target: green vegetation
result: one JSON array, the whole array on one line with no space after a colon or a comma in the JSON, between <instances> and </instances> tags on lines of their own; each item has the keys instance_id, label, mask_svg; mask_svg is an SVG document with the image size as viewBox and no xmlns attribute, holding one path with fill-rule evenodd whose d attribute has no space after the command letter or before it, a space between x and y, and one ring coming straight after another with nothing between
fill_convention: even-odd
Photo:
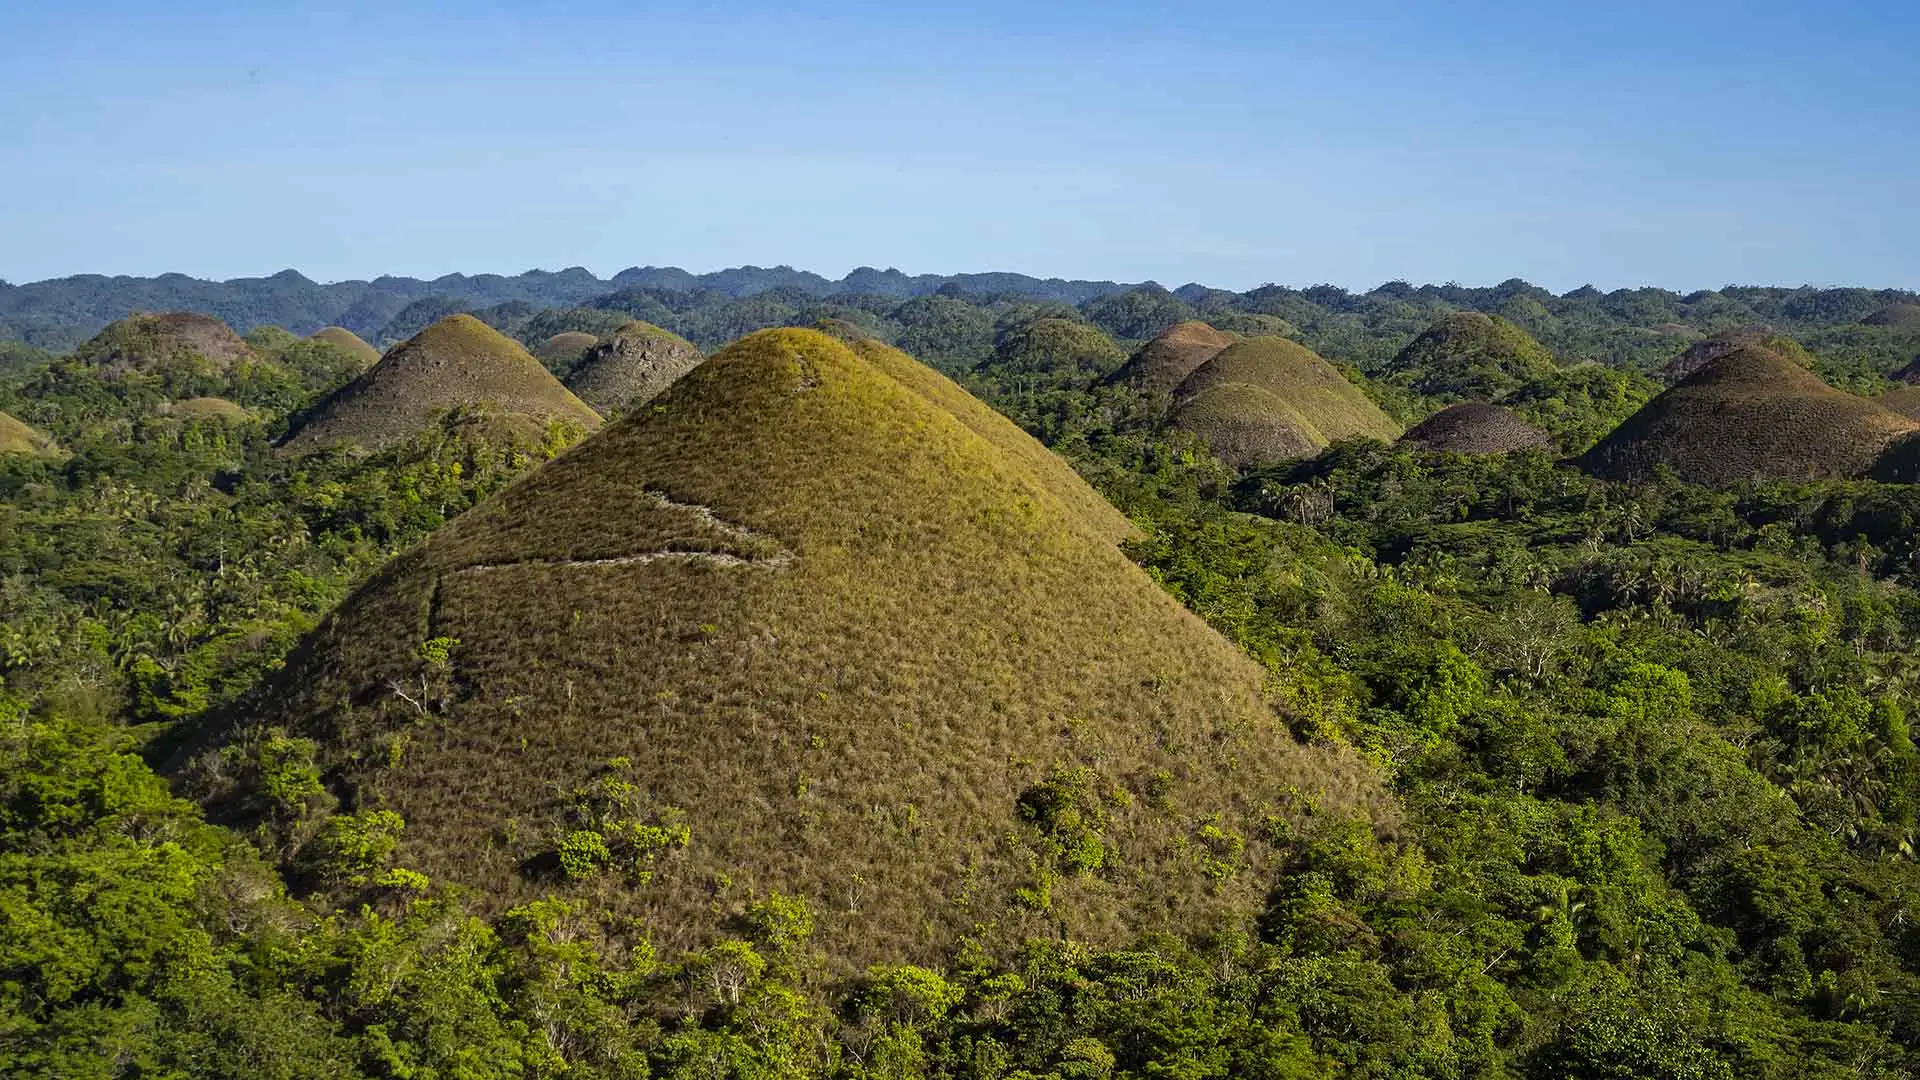
<instances>
[{"instance_id":1,"label":"green vegetation","mask_svg":"<svg viewBox=\"0 0 1920 1080\"><path fill-rule=\"evenodd\" d=\"M8 414L0 411L0 454L41 456L59 454L58 446L51 439Z\"/></svg>"},{"instance_id":2,"label":"green vegetation","mask_svg":"<svg viewBox=\"0 0 1920 1080\"><path fill-rule=\"evenodd\" d=\"M362 370L378 362L381 354L373 346L351 331L337 326L328 326L310 335L311 340L335 347L354 357Z\"/></svg>"},{"instance_id":3,"label":"green vegetation","mask_svg":"<svg viewBox=\"0 0 1920 1080\"><path fill-rule=\"evenodd\" d=\"M1919 755L1909 716L1920 644L1920 486L1769 471L1836 471L1890 415L1868 399L1913 357L1911 332L1872 318L1904 295L1807 289L1547 294L1532 287L1118 291L1053 303L964 292L912 299L904 276L865 271L873 296L822 299L802 274L754 302L634 286L625 299L680 332L779 317L854 329L755 335L556 461L575 429L489 406L445 410L384 451L274 454L273 439L359 369L342 348L258 326L230 366L33 357L0 382L0 408L61 445L66 456L0 455L0 1074L25 1076L1229 1078L1904 1077L1920 1074ZM1501 405L1554 440L1486 457L1351 437L1301 461L1239 471L1162 419L1168 398L1107 377L1140 339L1194 315L1240 334L1288 326L1394 418L1420 420L1453 403L1381 374L1449 306L1486 307L1569 361L1508 391ZM1627 425L1620 436L1713 468L1702 487L1673 465L1595 477L1565 463L1653 397L1655 373L1689 341L1764 322L1806 344L1809 364L1737 349ZM1920 476L1920 438L1896 433L1875 474ZM897 352L910 304L919 338L958 385ZM487 313L513 332L570 317L520 307ZM171 792L153 763L192 775Z\"/></svg>"},{"instance_id":4,"label":"green vegetation","mask_svg":"<svg viewBox=\"0 0 1920 1080\"><path fill-rule=\"evenodd\" d=\"M1426 396L1491 402L1503 399L1526 382L1552 375L1557 367L1552 354L1519 327L1503 317L1476 312L1458 312L1442 318L1399 353L1385 370L1392 382Z\"/></svg>"},{"instance_id":5,"label":"green vegetation","mask_svg":"<svg viewBox=\"0 0 1920 1080\"><path fill-rule=\"evenodd\" d=\"M558 423L589 431L599 426L601 418L560 384L544 367L516 343L468 315L453 315L442 319L392 350L377 364L298 418L283 445L291 452L305 452L344 444L377 451L406 441L432 425L435 416L450 409L486 405L542 423Z\"/></svg>"},{"instance_id":6,"label":"green vegetation","mask_svg":"<svg viewBox=\"0 0 1920 1080\"><path fill-rule=\"evenodd\" d=\"M598 344L600 339L594 335L579 331L565 331L546 338L531 350L536 359L553 374L564 379L580 362L587 350Z\"/></svg>"}]
</instances>

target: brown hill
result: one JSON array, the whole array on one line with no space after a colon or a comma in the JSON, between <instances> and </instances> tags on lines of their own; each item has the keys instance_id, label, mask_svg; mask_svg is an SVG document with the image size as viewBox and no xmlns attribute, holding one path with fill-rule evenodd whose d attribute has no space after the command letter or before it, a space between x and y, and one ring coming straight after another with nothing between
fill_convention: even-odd
<instances>
[{"instance_id":1,"label":"brown hill","mask_svg":"<svg viewBox=\"0 0 1920 1080\"><path fill-rule=\"evenodd\" d=\"M564 331L547 338L532 350L532 354L551 372L563 379L579 364L587 350L600 343L598 336L581 331Z\"/></svg>"},{"instance_id":2,"label":"brown hill","mask_svg":"<svg viewBox=\"0 0 1920 1080\"><path fill-rule=\"evenodd\" d=\"M329 397L300 421L282 445L293 451L307 451L345 443L376 450L407 439L426 428L435 414L463 405L487 403L543 421L567 421L591 429L600 426L600 417L571 394L523 348L470 315L454 315L443 319L388 352L380 362Z\"/></svg>"},{"instance_id":3,"label":"brown hill","mask_svg":"<svg viewBox=\"0 0 1920 1080\"><path fill-rule=\"evenodd\" d=\"M1684 479L1708 485L1732 485L1753 477L1791 478L1856 476L1866 472L1889 443L1918 426L1869 400L1833 389L1794 360L1761 346L1747 346L1710 362L1641 408L1580 459L1587 470L1615 478L1639 477L1665 464Z\"/></svg>"},{"instance_id":4,"label":"brown hill","mask_svg":"<svg viewBox=\"0 0 1920 1080\"><path fill-rule=\"evenodd\" d=\"M1436 451L1470 454L1493 454L1534 447L1549 446L1552 441L1549 435L1501 406L1483 403L1462 403L1446 407L1409 430L1400 441Z\"/></svg>"},{"instance_id":5,"label":"brown hill","mask_svg":"<svg viewBox=\"0 0 1920 1080\"><path fill-rule=\"evenodd\" d=\"M210 316L189 311L160 314L137 314L111 324L75 351L77 358L101 367L111 374L122 375L131 372L151 373L164 368L186 367L209 372L227 371L237 362L253 356L251 348L223 322Z\"/></svg>"},{"instance_id":6,"label":"brown hill","mask_svg":"<svg viewBox=\"0 0 1920 1080\"><path fill-rule=\"evenodd\" d=\"M1225 349L1196 369L1176 388L1172 425L1198 434L1221 460L1237 467L1254 467L1312 456L1332 442L1358 435L1390 440L1400 433L1399 427L1330 364L1313 352L1285 338L1265 337L1243 340Z\"/></svg>"},{"instance_id":7,"label":"brown hill","mask_svg":"<svg viewBox=\"0 0 1920 1080\"><path fill-rule=\"evenodd\" d=\"M1030 439L938 375L875 342L858 351L813 330L768 330L725 348L645 409L632 412L394 561L308 637L267 696L246 708L231 745L246 748L278 729L319 740L322 768L351 808L390 807L406 820L398 860L440 879L466 884L492 910L555 891L639 917L662 948L694 947L721 935L749 902L777 893L804 899L818 916L817 939L843 971L880 959L933 961L968 934L994 949L1036 933L1119 942L1141 932L1245 924L1273 880L1261 821L1287 810L1294 785L1329 813L1388 812L1369 773L1344 754L1299 746L1262 699L1264 671L1165 594L1111 542L1118 515L1062 465L1036 469ZM189 778L214 776L233 755L186 752L179 763Z\"/></svg>"},{"instance_id":8,"label":"brown hill","mask_svg":"<svg viewBox=\"0 0 1920 1080\"><path fill-rule=\"evenodd\" d=\"M57 456L62 452L52 439L5 412L0 412L0 455Z\"/></svg>"},{"instance_id":9,"label":"brown hill","mask_svg":"<svg viewBox=\"0 0 1920 1080\"><path fill-rule=\"evenodd\" d=\"M1176 324L1147 343L1106 381L1113 383L1127 383L1149 391L1170 392L1197 368L1234 343L1235 338L1202 322L1190 320Z\"/></svg>"},{"instance_id":10,"label":"brown hill","mask_svg":"<svg viewBox=\"0 0 1920 1080\"><path fill-rule=\"evenodd\" d=\"M1804 368L1811 368L1813 357L1797 342L1764 328L1755 327L1716 333L1693 344L1666 365L1661 375L1670 385L1680 382L1713 361L1756 346L1774 352Z\"/></svg>"},{"instance_id":11,"label":"brown hill","mask_svg":"<svg viewBox=\"0 0 1920 1080\"><path fill-rule=\"evenodd\" d=\"M379 360L381 355L377 349L353 332L342 327L330 326L311 334L311 339L331 345L344 351L359 360L363 367L370 367Z\"/></svg>"},{"instance_id":12,"label":"brown hill","mask_svg":"<svg viewBox=\"0 0 1920 1080\"><path fill-rule=\"evenodd\" d=\"M1905 329L1920 329L1920 303L1901 302L1891 304L1861 320L1865 325L1893 327Z\"/></svg>"},{"instance_id":13,"label":"brown hill","mask_svg":"<svg viewBox=\"0 0 1920 1080\"><path fill-rule=\"evenodd\" d=\"M634 321L624 325L607 338L586 351L567 379L567 386L586 403L601 413L632 409L651 400L706 359L703 353L689 342L648 322Z\"/></svg>"}]
</instances>

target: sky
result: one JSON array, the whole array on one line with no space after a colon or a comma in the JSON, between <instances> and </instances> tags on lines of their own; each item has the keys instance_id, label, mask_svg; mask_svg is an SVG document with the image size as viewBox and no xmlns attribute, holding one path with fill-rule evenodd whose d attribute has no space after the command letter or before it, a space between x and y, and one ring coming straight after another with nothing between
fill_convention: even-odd
<instances>
[{"instance_id":1,"label":"sky","mask_svg":"<svg viewBox=\"0 0 1920 1080\"><path fill-rule=\"evenodd\" d=\"M1770 284L1920 288L1920 6L1909 2L1415 3L844 2L341 2L293 6L201 0L119 3L0 0L0 278L17 283L78 273L257 277L291 267L317 280L586 267L605 277L632 265L792 265L836 277L861 264L921 273L1005 270L1050 276L1217 286L1530 281L1550 288Z\"/></svg>"}]
</instances>

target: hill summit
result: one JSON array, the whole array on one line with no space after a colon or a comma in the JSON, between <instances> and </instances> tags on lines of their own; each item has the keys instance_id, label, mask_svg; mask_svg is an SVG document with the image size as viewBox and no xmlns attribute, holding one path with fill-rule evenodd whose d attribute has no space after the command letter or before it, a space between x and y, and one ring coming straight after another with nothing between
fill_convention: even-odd
<instances>
[{"instance_id":1,"label":"hill summit","mask_svg":"<svg viewBox=\"0 0 1920 1080\"><path fill-rule=\"evenodd\" d=\"M400 442L427 428L436 414L464 405L488 404L541 421L570 421L592 430L600 425L600 417L575 397L519 345L468 314L446 316L388 352L379 362L329 397L296 424L283 446L299 452L345 443L376 450Z\"/></svg>"},{"instance_id":2,"label":"hill summit","mask_svg":"<svg viewBox=\"0 0 1920 1080\"><path fill-rule=\"evenodd\" d=\"M1347 755L1300 746L1262 699L1264 671L1162 591L1113 543L1127 522L1035 441L931 370L874 341L851 347L814 330L761 331L719 352L645 409L633 411L394 561L313 632L234 735L240 746L280 729L318 740L324 770L351 807L402 814L401 863L475 888L494 909L557 890L641 918L663 946L711 942L752 902L776 893L806 900L818 917L817 939L839 966L940 957L964 935L998 947L1040 932L1103 941L1245 920L1273 879L1260 822L1287 812L1290 785L1333 813L1374 808L1376 785Z\"/></svg>"},{"instance_id":3,"label":"hill summit","mask_svg":"<svg viewBox=\"0 0 1920 1080\"><path fill-rule=\"evenodd\" d=\"M1763 349L1783 357L1803 368L1811 368L1814 358L1798 343L1763 327L1751 327L1715 333L1691 345L1666 365L1661 374L1670 385L1680 382L1709 364L1729 355L1753 348Z\"/></svg>"},{"instance_id":4,"label":"hill summit","mask_svg":"<svg viewBox=\"0 0 1920 1080\"><path fill-rule=\"evenodd\" d=\"M653 324L638 320L626 323L609 336L585 349L567 379L567 386L588 405L602 413L632 409L655 398L670 385L705 360L705 355L688 341Z\"/></svg>"},{"instance_id":5,"label":"hill summit","mask_svg":"<svg viewBox=\"0 0 1920 1080\"><path fill-rule=\"evenodd\" d=\"M1493 400L1504 396L1527 381L1553 373L1558 367L1550 352L1518 326L1502 317L1466 310L1444 316L1401 350L1387 369L1401 378L1416 392L1431 396Z\"/></svg>"},{"instance_id":6,"label":"hill summit","mask_svg":"<svg viewBox=\"0 0 1920 1080\"><path fill-rule=\"evenodd\" d=\"M1127 383L1151 392L1169 392L1196 369L1234 343L1236 338L1201 321L1190 320L1178 323L1151 340L1131 357L1108 381Z\"/></svg>"},{"instance_id":7,"label":"hill summit","mask_svg":"<svg viewBox=\"0 0 1920 1080\"><path fill-rule=\"evenodd\" d=\"M551 372L564 379L579 363L586 351L599 343L600 339L593 334L576 330L558 332L545 339L532 349L532 354Z\"/></svg>"},{"instance_id":8,"label":"hill summit","mask_svg":"<svg viewBox=\"0 0 1920 1080\"><path fill-rule=\"evenodd\" d=\"M312 339L335 347L354 357L363 367L370 367L380 359L380 351L352 331L338 326L328 326L311 335Z\"/></svg>"},{"instance_id":9,"label":"hill summit","mask_svg":"<svg viewBox=\"0 0 1920 1080\"><path fill-rule=\"evenodd\" d=\"M222 321L209 315L185 311L160 314L136 314L112 323L78 348L74 355L117 376L131 372L151 373L182 366L210 373L224 371L253 355L252 349Z\"/></svg>"},{"instance_id":10,"label":"hill summit","mask_svg":"<svg viewBox=\"0 0 1920 1080\"><path fill-rule=\"evenodd\" d=\"M1501 406L1477 402L1450 405L1410 429L1402 438L1402 442L1435 451L1469 454L1496 454L1527 448L1549 446L1552 441L1549 435Z\"/></svg>"},{"instance_id":11,"label":"hill summit","mask_svg":"<svg viewBox=\"0 0 1920 1080\"><path fill-rule=\"evenodd\" d=\"M1279 337L1258 337L1232 344L1198 367L1176 389L1172 425L1199 435L1219 458L1235 467L1254 467L1312 456L1334 441L1356 436L1392 439L1400 433L1399 427L1326 360L1295 342Z\"/></svg>"},{"instance_id":12,"label":"hill summit","mask_svg":"<svg viewBox=\"0 0 1920 1080\"><path fill-rule=\"evenodd\" d=\"M1598 474L1618 478L1642 476L1664 464L1685 480L1710 485L1731 485L1755 477L1793 478L1861 476L1889 444L1918 425L1870 400L1836 390L1788 356L1759 345L1746 345L1715 359L1649 402L1583 456L1581 465Z\"/></svg>"}]
</instances>

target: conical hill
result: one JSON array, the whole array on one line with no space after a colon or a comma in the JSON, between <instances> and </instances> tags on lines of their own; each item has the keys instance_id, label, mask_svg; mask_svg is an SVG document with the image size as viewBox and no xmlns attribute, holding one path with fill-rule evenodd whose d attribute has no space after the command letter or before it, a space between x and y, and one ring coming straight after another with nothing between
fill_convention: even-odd
<instances>
[{"instance_id":1,"label":"conical hill","mask_svg":"<svg viewBox=\"0 0 1920 1080\"><path fill-rule=\"evenodd\" d=\"M1793 359L1765 347L1749 345L1716 359L1650 401L1580 459L1588 470L1614 478L1637 478L1664 464L1685 480L1710 485L1733 485L1750 478L1848 477L1864 474L1890 442L1920 426L1870 400L1832 388Z\"/></svg>"},{"instance_id":2,"label":"conical hill","mask_svg":"<svg viewBox=\"0 0 1920 1080\"><path fill-rule=\"evenodd\" d=\"M1430 450L1469 454L1495 454L1528 448L1549 446L1552 441L1549 435L1501 406L1478 402L1451 405L1429 417L1406 433L1400 441Z\"/></svg>"},{"instance_id":3,"label":"conical hill","mask_svg":"<svg viewBox=\"0 0 1920 1080\"><path fill-rule=\"evenodd\" d=\"M1503 317L1465 310L1441 318L1398 353L1387 370L1403 377L1414 391L1430 396L1485 399L1501 398L1529 380L1551 374L1558 368L1551 353L1521 328Z\"/></svg>"},{"instance_id":4,"label":"conical hill","mask_svg":"<svg viewBox=\"0 0 1920 1080\"><path fill-rule=\"evenodd\" d=\"M705 355L691 343L655 325L641 321L628 323L586 350L566 380L569 388L591 407L603 413L632 409L653 399L681 377L704 361Z\"/></svg>"},{"instance_id":5,"label":"conical hill","mask_svg":"<svg viewBox=\"0 0 1920 1080\"><path fill-rule=\"evenodd\" d=\"M370 367L380 359L380 352L351 330L336 326L328 326L311 335L312 339L338 348L352 356L361 363L363 367Z\"/></svg>"},{"instance_id":6,"label":"conical hill","mask_svg":"<svg viewBox=\"0 0 1920 1080\"><path fill-rule=\"evenodd\" d=\"M1398 426L1330 364L1307 348L1284 338L1262 336L1235 343L1201 365L1176 388L1172 424L1198 434L1221 460L1237 467L1254 467L1312 456L1332 442L1350 437L1365 436L1390 440L1401 434Z\"/></svg>"},{"instance_id":7,"label":"conical hill","mask_svg":"<svg viewBox=\"0 0 1920 1080\"><path fill-rule=\"evenodd\" d=\"M505 412L524 414L541 421L569 421L590 429L600 426L600 417L566 389L522 347L469 314L445 317L388 352L381 361L333 394L300 421L283 445L291 451L306 451L345 443L376 451L424 431L436 414L462 405L491 404Z\"/></svg>"},{"instance_id":8,"label":"conical hill","mask_svg":"<svg viewBox=\"0 0 1920 1080\"><path fill-rule=\"evenodd\" d=\"M594 335L583 331L563 331L546 338L532 350L533 355L550 371L563 378L577 366L587 350L600 343L600 339Z\"/></svg>"},{"instance_id":9,"label":"conical hill","mask_svg":"<svg viewBox=\"0 0 1920 1080\"><path fill-rule=\"evenodd\" d=\"M725 932L749 902L777 893L806 900L818 918L817 941L843 970L881 959L934 961L965 935L995 947L1044 933L1111 942L1247 918L1273 880L1261 824L1299 789L1329 813L1386 812L1370 775L1345 754L1300 746L1262 700L1263 670L1162 592L1110 542L1118 516L1065 468L1037 469L1024 434L984 409L954 409L964 391L884 345L855 350L815 330L765 330L722 350L645 409L632 412L394 561L308 637L235 735L242 746L276 728L319 741L322 768L352 808L391 808L405 819L399 862L468 887L491 909L558 891L640 918L662 948L694 947Z\"/></svg>"},{"instance_id":10,"label":"conical hill","mask_svg":"<svg viewBox=\"0 0 1920 1080\"><path fill-rule=\"evenodd\" d=\"M153 373L163 369L192 368L210 373L228 370L232 365L253 355L251 348L223 322L211 316L194 312L176 312L159 314L136 314L112 323L74 351L77 357L117 375L132 372Z\"/></svg>"},{"instance_id":11,"label":"conical hill","mask_svg":"<svg viewBox=\"0 0 1920 1080\"><path fill-rule=\"evenodd\" d=\"M1773 352L1804 368L1812 367L1813 357L1798 343L1761 326L1718 332L1694 343L1668 363L1661 374L1670 385L1680 382L1709 364L1743 350L1759 348Z\"/></svg>"},{"instance_id":12,"label":"conical hill","mask_svg":"<svg viewBox=\"0 0 1920 1080\"><path fill-rule=\"evenodd\" d=\"M1895 302L1861 320L1866 325L1892 327L1904 329L1920 329L1920 303L1906 302Z\"/></svg>"},{"instance_id":13,"label":"conical hill","mask_svg":"<svg viewBox=\"0 0 1920 1080\"><path fill-rule=\"evenodd\" d=\"M1889 411L1909 419L1920 421L1920 386L1905 384L1895 386L1872 400Z\"/></svg>"},{"instance_id":14,"label":"conical hill","mask_svg":"<svg viewBox=\"0 0 1920 1080\"><path fill-rule=\"evenodd\" d=\"M5 412L0 412L0 455L56 456L61 452L52 439Z\"/></svg>"},{"instance_id":15,"label":"conical hill","mask_svg":"<svg viewBox=\"0 0 1920 1080\"><path fill-rule=\"evenodd\" d=\"M1176 324L1150 341L1133 355L1108 381L1126 383L1148 391L1170 392L1197 368L1234 343L1236 338L1200 321L1190 320Z\"/></svg>"}]
</instances>

